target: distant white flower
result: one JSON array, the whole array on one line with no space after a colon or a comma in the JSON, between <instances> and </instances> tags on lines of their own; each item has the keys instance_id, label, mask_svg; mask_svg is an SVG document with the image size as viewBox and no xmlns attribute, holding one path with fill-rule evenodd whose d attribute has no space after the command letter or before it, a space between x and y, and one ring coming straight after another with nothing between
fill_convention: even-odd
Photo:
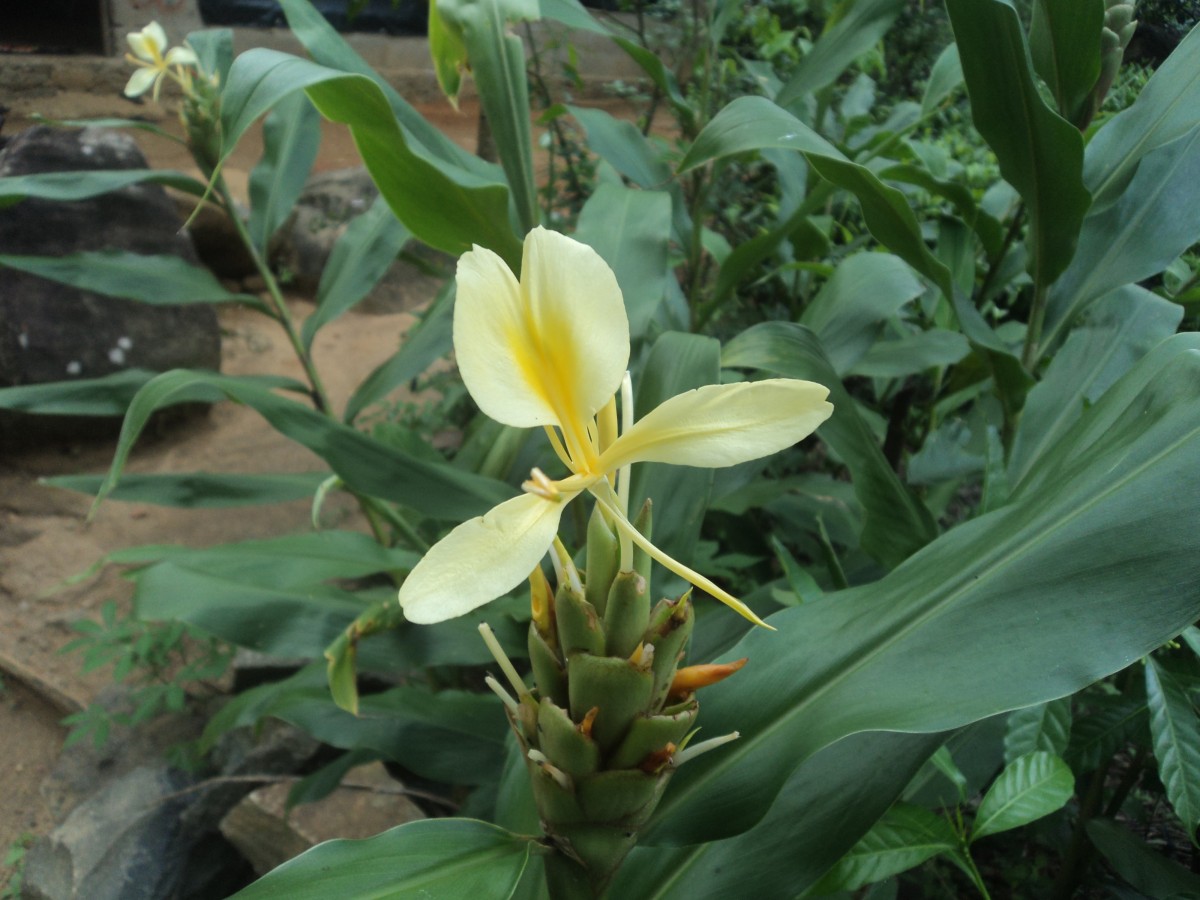
<instances>
[{"instance_id":1,"label":"distant white flower","mask_svg":"<svg viewBox=\"0 0 1200 900\"><path fill-rule=\"evenodd\" d=\"M127 40L132 52L126 55L126 59L138 67L129 80L124 90L125 96L132 98L138 97L152 89L152 97L157 103L162 81L166 77L171 76L181 80L178 72L173 75L171 69L198 65L198 60L193 50L185 46L175 47L164 53L168 43L165 31L157 22L152 22L140 31L128 34Z\"/></svg>"}]
</instances>

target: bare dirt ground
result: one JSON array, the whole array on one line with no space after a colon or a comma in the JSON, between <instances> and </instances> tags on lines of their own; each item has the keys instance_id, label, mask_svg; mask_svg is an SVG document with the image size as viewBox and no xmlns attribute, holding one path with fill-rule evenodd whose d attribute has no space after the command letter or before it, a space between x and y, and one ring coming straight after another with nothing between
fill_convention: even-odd
<instances>
[{"instance_id":1,"label":"bare dirt ground","mask_svg":"<svg viewBox=\"0 0 1200 900\"><path fill-rule=\"evenodd\" d=\"M75 635L71 623L95 615L109 598L128 608L132 586L111 568L83 583L64 587L64 579L83 571L114 549L150 543L176 543L195 546L295 532L309 528L307 502L229 510L186 511L139 504L109 503L88 523L89 497L40 485L39 478L61 474L105 472L111 458L113 441L46 444L28 452L0 457L0 747L0 858L24 834L48 832L56 823L38 786L54 765L66 734L59 719L89 703L110 680L105 671L82 676L79 657L59 652ZM142 440L132 456L129 471L304 472L326 468L314 455L274 433L251 409L224 402L202 416ZM394 352L414 316L405 310L377 316L353 311L325 328L317 339L314 357L337 406L372 369ZM301 370L276 324L247 310L229 308L219 312L223 336L223 369L227 374L272 373L301 377ZM138 114L177 130L174 113L149 104L133 109L118 97L69 92L28 100L4 98L11 111L4 132L10 135L29 125L31 112L61 119ZM474 150L477 112L469 106L457 114L445 103L421 110L462 146ZM361 164L345 129L327 125L316 169L328 170ZM153 166L194 171L185 150L148 134L137 138ZM226 169L233 191L244 193L247 175L261 151L256 132L245 141ZM342 527L360 527L349 505L336 503L323 514ZM301 319L311 311L310 303L294 298L292 312ZM0 866L0 891L9 874Z\"/></svg>"}]
</instances>

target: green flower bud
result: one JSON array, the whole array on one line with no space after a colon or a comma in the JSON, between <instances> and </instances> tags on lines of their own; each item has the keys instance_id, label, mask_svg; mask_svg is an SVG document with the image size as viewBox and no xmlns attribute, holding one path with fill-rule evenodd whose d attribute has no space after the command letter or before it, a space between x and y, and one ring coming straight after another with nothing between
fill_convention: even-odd
<instances>
[{"instance_id":1,"label":"green flower bud","mask_svg":"<svg viewBox=\"0 0 1200 900\"><path fill-rule=\"evenodd\" d=\"M592 708L599 708L592 729L592 737L606 754L623 738L633 720L646 709L654 684L653 673L638 666L623 658L594 656L577 652L568 659L569 706L572 719L581 723Z\"/></svg>"},{"instance_id":2,"label":"green flower bud","mask_svg":"<svg viewBox=\"0 0 1200 900\"><path fill-rule=\"evenodd\" d=\"M629 657L642 641L647 629L650 609L648 582L644 576L635 571L618 573L612 584L607 603L607 611L603 621L608 654L618 657Z\"/></svg>"},{"instance_id":3,"label":"green flower bud","mask_svg":"<svg viewBox=\"0 0 1200 900\"><path fill-rule=\"evenodd\" d=\"M540 703L537 730L539 748L553 765L575 778L596 772L600 763L600 751L595 741L581 731L565 710L552 703L549 699L543 698Z\"/></svg>"},{"instance_id":4,"label":"green flower bud","mask_svg":"<svg viewBox=\"0 0 1200 900\"><path fill-rule=\"evenodd\" d=\"M605 651L605 638L602 623L595 608L568 584L561 584L556 594L554 607L560 648L563 656L569 659L571 655L580 652L601 656Z\"/></svg>"},{"instance_id":5,"label":"green flower bud","mask_svg":"<svg viewBox=\"0 0 1200 900\"><path fill-rule=\"evenodd\" d=\"M612 582L619 568L620 546L616 535L598 505L593 510L588 526L587 533L585 598L601 615L605 615L607 599Z\"/></svg>"}]
</instances>

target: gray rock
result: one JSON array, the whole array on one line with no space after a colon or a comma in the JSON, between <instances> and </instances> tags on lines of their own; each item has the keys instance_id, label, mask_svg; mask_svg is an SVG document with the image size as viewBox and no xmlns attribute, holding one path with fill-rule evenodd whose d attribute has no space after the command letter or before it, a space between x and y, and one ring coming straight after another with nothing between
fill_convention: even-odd
<instances>
[{"instance_id":1,"label":"gray rock","mask_svg":"<svg viewBox=\"0 0 1200 900\"><path fill-rule=\"evenodd\" d=\"M378 196L378 190L364 167L314 173L309 179L290 216L272 238L269 253L272 268L294 291L314 295L333 248L353 219L367 211ZM452 271L453 258L413 241L405 251L419 262L398 259L358 308L362 312L382 314L411 310L430 300Z\"/></svg>"},{"instance_id":2,"label":"gray rock","mask_svg":"<svg viewBox=\"0 0 1200 900\"><path fill-rule=\"evenodd\" d=\"M129 368L163 371L179 367L220 369L220 335L214 310L208 306L158 307L79 290L11 269L0 268L0 386L35 384L98 377ZM29 199L0 210L0 252L49 256L104 249L118 249L147 254L173 254L197 265L198 259L173 204L161 187L147 183L72 203ZM53 172L145 168L148 164L129 136L105 129L62 130L39 126L16 135L0 153L0 176ZM14 420L9 414L0 424L10 440L28 431L32 440L47 436L92 436L96 420L23 416Z\"/></svg>"},{"instance_id":3,"label":"gray rock","mask_svg":"<svg viewBox=\"0 0 1200 900\"><path fill-rule=\"evenodd\" d=\"M161 765L140 767L111 782L72 812L64 823L32 847L27 857L22 897L32 900L67 900L73 898L92 900L159 900L175 893L187 851L180 841L179 798L172 796L187 784L187 777Z\"/></svg>"}]
</instances>

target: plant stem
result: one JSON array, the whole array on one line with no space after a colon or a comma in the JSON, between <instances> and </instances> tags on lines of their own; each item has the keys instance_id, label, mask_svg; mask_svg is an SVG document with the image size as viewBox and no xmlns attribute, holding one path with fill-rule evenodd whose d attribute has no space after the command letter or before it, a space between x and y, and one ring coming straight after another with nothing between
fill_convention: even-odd
<instances>
[{"instance_id":1,"label":"plant stem","mask_svg":"<svg viewBox=\"0 0 1200 900\"><path fill-rule=\"evenodd\" d=\"M283 327L310 384L310 396L315 408L322 413L331 414L331 406L321 379L314 365L310 354L302 342L294 320L280 290L277 282L266 261L258 251L245 224L237 213L233 198L223 177L218 173L215 187L240 238L253 259L255 267L266 286L278 319Z\"/></svg>"},{"instance_id":2,"label":"plant stem","mask_svg":"<svg viewBox=\"0 0 1200 900\"><path fill-rule=\"evenodd\" d=\"M1035 287L1022 355L1022 363L1026 370L1032 374L1038 360L1040 340L1044 322L1048 288L1042 279L1038 278Z\"/></svg>"},{"instance_id":3,"label":"plant stem","mask_svg":"<svg viewBox=\"0 0 1200 900\"><path fill-rule=\"evenodd\" d=\"M991 900L990 895L979 871L968 849L965 845L962 849L962 857L965 864L965 870L973 882L982 897L986 900Z\"/></svg>"}]
</instances>

